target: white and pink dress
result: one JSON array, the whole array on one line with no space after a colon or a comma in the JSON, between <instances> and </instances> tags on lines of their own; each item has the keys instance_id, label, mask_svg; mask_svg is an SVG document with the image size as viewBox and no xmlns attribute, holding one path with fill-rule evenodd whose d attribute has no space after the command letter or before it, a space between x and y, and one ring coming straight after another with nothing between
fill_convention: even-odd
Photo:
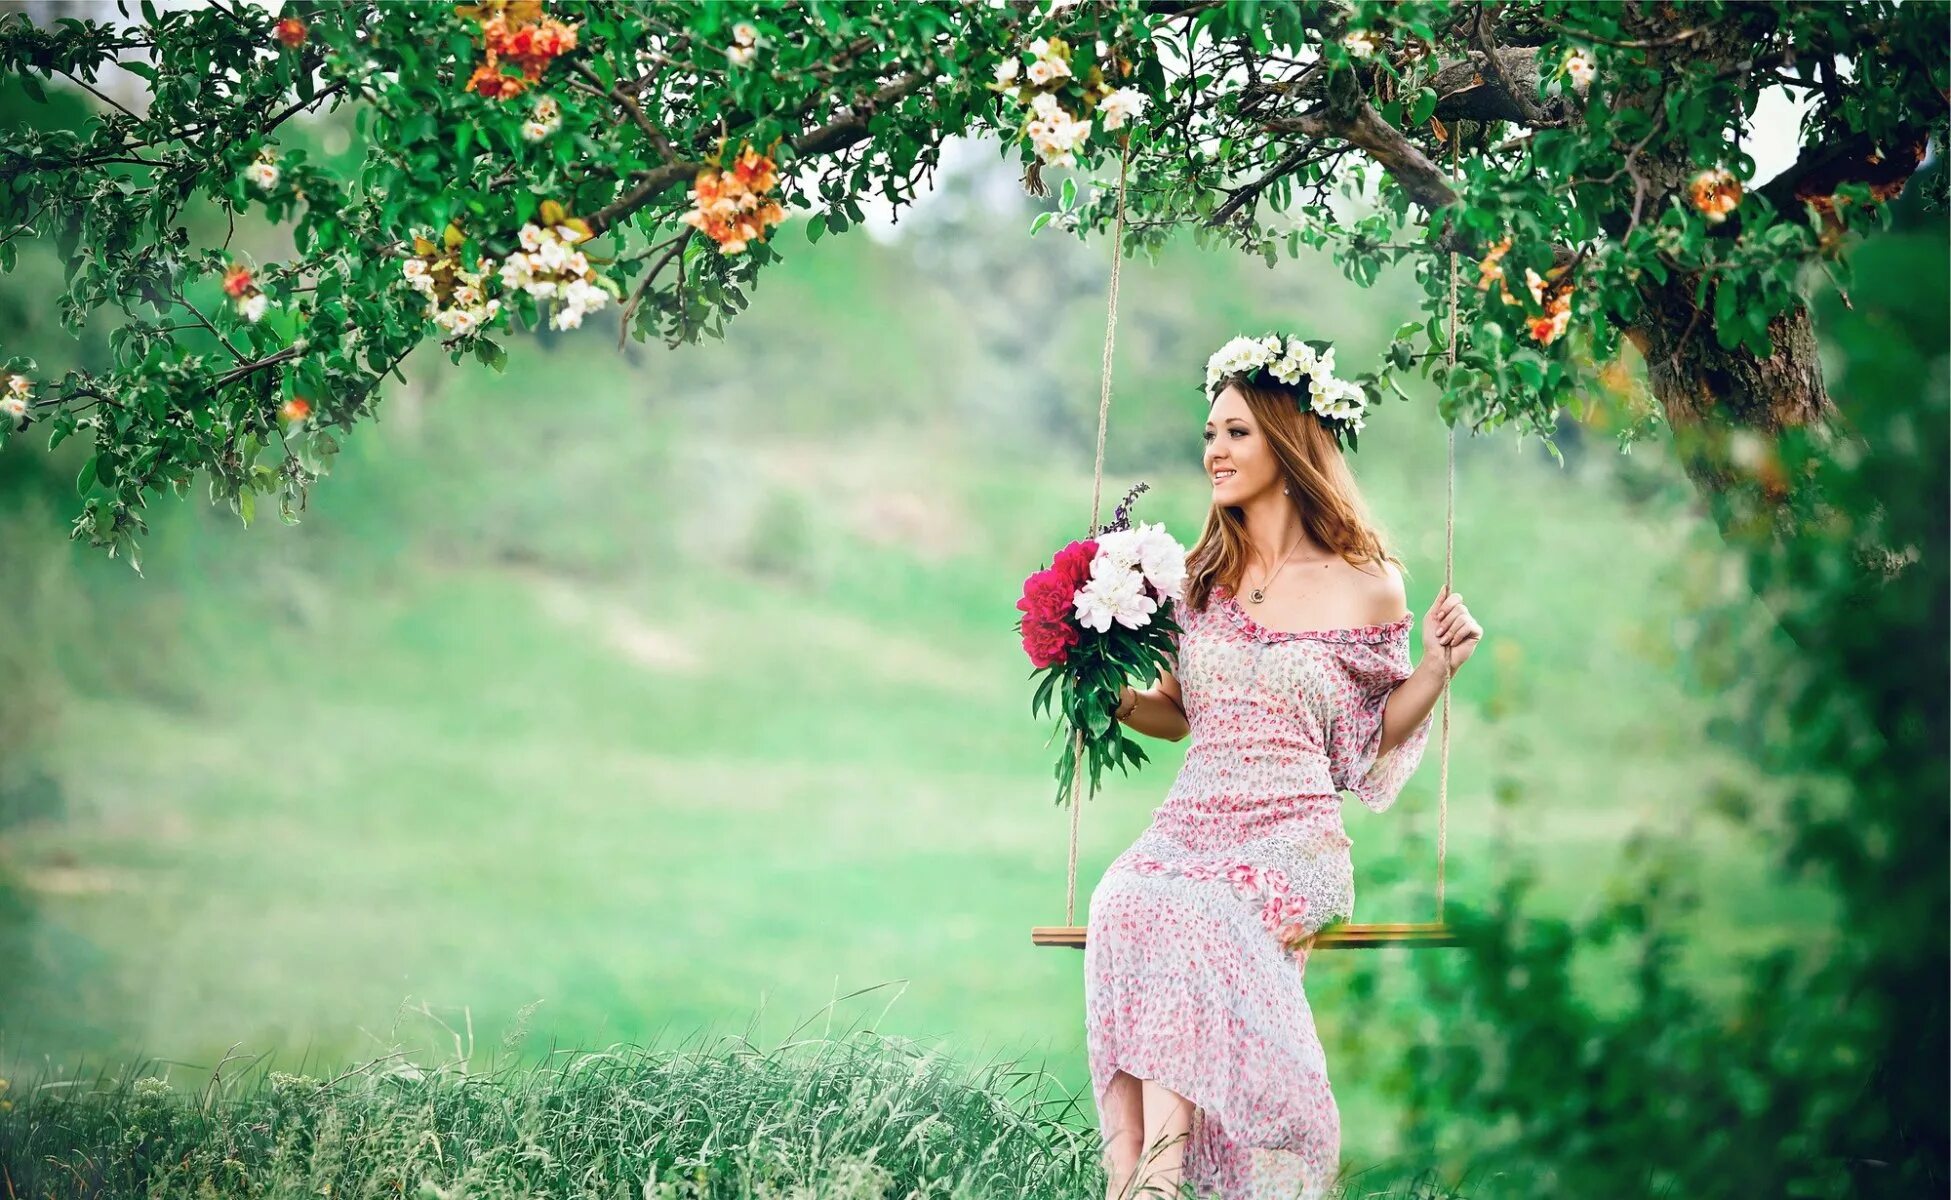
<instances>
[{"instance_id":1,"label":"white and pink dress","mask_svg":"<svg viewBox=\"0 0 1951 1200\"><path fill-rule=\"evenodd\" d=\"M1303 985L1306 954L1285 948L1277 932L1286 925L1316 930L1333 917L1353 918L1353 868L1338 792L1345 788L1378 813L1393 802L1422 758L1434 712L1386 756L1378 757L1386 699L1412 671L1408 642L1413 613L1386 624L1283 632L1260 626L1224 587L1215 586L1204 611L1176 605L1180 627L1175 670L1192 734L1183 767L1145 832L1111 864L1090 898L1084 960L1087 1043L1101 1132L1105 1095L1118 1069L1168 1088L1195 1104L1185 1175L1198 1194L1230 1200L1309 1200L1324 1195L1339 1168L1339 1116Z\"/></svg>"}]
</instances>

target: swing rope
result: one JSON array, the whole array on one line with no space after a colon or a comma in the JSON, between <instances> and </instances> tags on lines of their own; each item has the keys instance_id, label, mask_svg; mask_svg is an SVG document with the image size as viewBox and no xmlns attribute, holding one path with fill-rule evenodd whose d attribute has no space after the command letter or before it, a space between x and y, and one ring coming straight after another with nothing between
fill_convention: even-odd
<instances>
[{"instance_id":1,"label":"swing rope","mask_svg":"<svg viewBox=\"0 0 1951 1200\"><path fill-rule=\"evenodd\" d=\"M1085 537L1095 536L1100 517L1104 457L1111 392L1112 367L1125 222L1126 180L1130 158L1131 138L1128 130L1121 139L1121 160L1113 243L1113 260L1110 274L1107 324L1101 363L1101 394L1097 428L1091 518ZM1071 813L1067 879L1066 924L1074 924L1078 843L1078 825L1085 751L1083 732L1080 728L1074 740L1076 762L1069 797Z\"/></svg>"},{"instance_id":2,"label":"swing rope","mask_svg":"<svg viewBox=\"0 0 1951 1200\"><path fill-rule=\"evenodd\" d=\"M1111 397L1112 368L1125 223L1125 198L1132 139L1127 131L1122 140L1105 337L1101 365L1101 389L1094 468L1091 522L1085 537L1095 535L1100 515L1106 435ZM1447 803L1450 749L1450 681L1455 673L1450 646L1444 645L1445 679L1441 696L1442 702L1435 907L1437 924L1441 925L1444 915L1447 845ZM1085 749L1082 730L1074 738L1075 764L1069 798L1070 813L1065 926L1074 927L1080 812ZM1447 592L1453 585L1455 510L1455 426L1448 425L1446 541L1444 585ZM1449 252L1447 364L1453 376L1456 361L1458 254L1453 246ZM1451 175L1455 179L1457 168L1457 138L1451 133Z\"/></svg>"}]
</instances>

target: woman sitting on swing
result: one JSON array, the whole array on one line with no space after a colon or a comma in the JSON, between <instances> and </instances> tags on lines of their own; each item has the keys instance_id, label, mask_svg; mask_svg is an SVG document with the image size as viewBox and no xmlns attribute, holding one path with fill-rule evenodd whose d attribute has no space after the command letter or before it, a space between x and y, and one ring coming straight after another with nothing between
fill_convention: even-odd
<instances>
[{"instance_id":1,"label":"woman sitting on swing","mask_svg":"<svg viewBox=\"0 0 1951 1200\"><path fill-rule=\"evenodd\" d=\"M1182 1181L1222 1199L1321 1197L1339 1170L1339 1117L1303 986L1307 937L1333 918L1353 919L1353 870L1337 792L1347 788L1373 811L1388 808L1420 761L1445 678L1445 649L1453 669L1471 657L1483 634L1456 593L1440 594L1424 617L1422 663L1411 670L1406 595L1398 564L1370 525L1340 446L1344 434L1361 429L1361 391L1333 376L1332 350L1272 336L1234 339L1208 362L1204 462L1213 502L1189 565L1173 667L1149 689L1124 688L1117 718L1134 731L1174 741L1194 735L1181 771L1146 831L1108 869L1090 899L1085 957L1087 1043L1110 1197L1174 1193Z\"/></svg>"}]
</instances>

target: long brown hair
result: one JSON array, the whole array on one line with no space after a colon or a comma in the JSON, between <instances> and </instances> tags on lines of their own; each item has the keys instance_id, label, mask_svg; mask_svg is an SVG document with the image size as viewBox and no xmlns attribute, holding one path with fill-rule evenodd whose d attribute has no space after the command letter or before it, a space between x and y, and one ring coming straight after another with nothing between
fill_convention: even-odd
<instances>
[{"instance_id":1,"label":"long brown hair","mask_svg":"<svg viewBox=\"0 0 1951 1200\"><path fill-rule=\"evenodd\" d=\"M1402 569L1401 561L1386 548L1381 532L1372 519L1338 443L1311 408L1300 402L1301 389L1274 381L1262 383L1235 374L1213 384L1209 400L1216 400L1229 385L1238 389L1275 456L1282 479L1307 535L1354 566L1387 561ZM1192 608L1204 610L1213 586L1219 584L1236 593L1247 562L1248 543L1242 509L1213 504L1199 539L1188 555L1185 599Z\"/></svg>"}]
</instances>

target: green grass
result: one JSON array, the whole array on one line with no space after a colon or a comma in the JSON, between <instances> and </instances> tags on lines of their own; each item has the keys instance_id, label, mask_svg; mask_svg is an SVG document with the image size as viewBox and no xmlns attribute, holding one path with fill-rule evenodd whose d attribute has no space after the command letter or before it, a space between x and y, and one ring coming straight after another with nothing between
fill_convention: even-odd
<instances>
[{"instance_id":1,"label":"green grass","mask_svg":"<svg viewBox=\"0 0 1951 1200\"><path fill-rule=\"evenodd\" d=\"M86 1079L33 1082L11 1106L0 1105L0 1157L10 1198L53 1200L142 1195L149 1200L322 1196L343 1200L524 1200L536 1196L614 1196L648 1200L1039 1200L1098 1195L1105 1189L1087 1103L1044 1072L1001 1058L973 1065L933 1046L836 1020L830 1005L768 1045L738 1033L714 1039L548 1052L525 1059L503 1056L529 1033L520 1025L498 1046L482 1047L471 1028L433 1020L424 1030L447 1047L418 1055L398 1049L354 1064L285 1071L266 1058L236 1057L218 1077L191 1086L143 1063ZM1372 1171L1349 1176L1337 1194L1387 1200L1446 1200L1463 1195L1422 1176L1391 1177Z\"/></svg>"}]
</instances>

